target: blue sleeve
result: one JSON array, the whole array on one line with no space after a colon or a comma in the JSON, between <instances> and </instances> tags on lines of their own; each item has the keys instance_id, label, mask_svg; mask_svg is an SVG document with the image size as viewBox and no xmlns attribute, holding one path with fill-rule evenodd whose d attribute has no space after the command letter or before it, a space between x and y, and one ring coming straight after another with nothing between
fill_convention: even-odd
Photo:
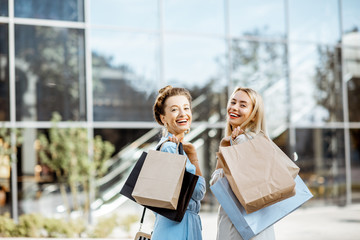
<instances>
[{"instance_id":1,"label":"blue sleeve","mask_svg":"<svg viewBox=\"0 0 360 240\"><path fill-rule=\"evenodd\" d=\"M178 153L175 151L177 150L177 146L176 143L168 141L169 142L165 142L162 147L161 150L161 152Z\"/></svg>"},{"instance_id":2,"label":"blue sleeve","mask_svg":"<svg viewBox=\"0 0 360 240\"><path fill-rule=\"evenodd\" d=\"M201 201L204 197L206 190L206 183L204 177L200 176L199 177L193 193L192 198L193 200L197 201Z\"/></svg>"}]
</instances>

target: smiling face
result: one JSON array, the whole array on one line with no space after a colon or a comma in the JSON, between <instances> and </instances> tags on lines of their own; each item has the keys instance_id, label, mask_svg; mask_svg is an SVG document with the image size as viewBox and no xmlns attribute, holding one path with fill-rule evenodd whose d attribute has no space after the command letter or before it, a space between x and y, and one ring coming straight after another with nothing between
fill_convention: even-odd
<instances>
[{"instance_id":1,"label":"smiling face","mask_svg":"<svg viewBox=\"0 0 360 240\"><path fill-rule=\"evenodd\" d=\"M228 121L232 127L232 129L233 129L239 126L247 120L251 113L253 109L253 105L251 100L249 96L246 92L240 90L233 95L229 102L227 107Z\"/></svg>"},{"instance_id":2,"label":"smiling face","mask_svg":"<svg viewBox=\"0 0 360 240\"><path fill-rule=\"evenodd\" d=\"M189 129L191 124L192 118L192 114L190 105L189 101L186 96L180 95L172 96L166 99L165 104L164 111L164 115L160 115L162 123L166 126L168 131L174 135L179 139L180 139L184 136L184 132Z\"/></svg>"}]
</instances>

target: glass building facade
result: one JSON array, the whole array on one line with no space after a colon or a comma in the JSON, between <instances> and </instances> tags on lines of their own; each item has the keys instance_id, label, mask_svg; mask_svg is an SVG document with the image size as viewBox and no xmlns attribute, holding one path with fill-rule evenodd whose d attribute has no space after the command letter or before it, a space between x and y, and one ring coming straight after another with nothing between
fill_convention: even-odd
<instances>
[{"instance_id":1,"label":"glass building facade","mask_svg":"<svg viewBox=\"0 0 360 240\"><path fill-rule=\"evenodd\" d=\"M122 204L118 193L124 177L141 150L153 148L161 131L153 119L152 108L158 89L166 85L184 87L190 90L193 97L193 122L191 132L186 136L196 147L207 183L215 166L215 152L224 133L227 98L236 85L254 88L264 97L268 130L271 137L290 157L295 151L300 159L296 162L301 169L300 174L315 196L311 203L342 205L360 201L360 1L354 0L252 0L195 0L191 1L155 0L0 0L0 121L5 128L21 129L23 141L12 161L2 159L0 165L0 184L6 193L6 200L0 203L0 214L9 211L14 216L35 211L54 213L62 211L56 180L45 166L41 166L34 144L40 133L49 131L53 111L62 115L62 127L83 127L88 129L88 138L98 135L115 144L116 152L109 162L109 171L103 178L95 180L92 187L100 189L91 195L93 213L112 211ZM215 201L209 190L203 204L211 206Z\"/></svg>"}]
</instances>

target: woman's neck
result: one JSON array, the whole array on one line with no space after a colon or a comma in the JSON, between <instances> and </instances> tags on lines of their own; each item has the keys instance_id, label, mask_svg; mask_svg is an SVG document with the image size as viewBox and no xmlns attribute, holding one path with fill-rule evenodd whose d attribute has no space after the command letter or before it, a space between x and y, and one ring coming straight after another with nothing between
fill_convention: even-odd
<instances>
[{"instance_id":1,"label":"woman's neck","mask_svg":"<svg viewBox=\"0 0 360 240\"><path fill-rule=\"evenodd\" d=\"M185 133L184 135L184 131L183 133L176 133L168 132L171 134L177 138L177 139L181 141L184 137Z\"/></svg>"}]
</instances>

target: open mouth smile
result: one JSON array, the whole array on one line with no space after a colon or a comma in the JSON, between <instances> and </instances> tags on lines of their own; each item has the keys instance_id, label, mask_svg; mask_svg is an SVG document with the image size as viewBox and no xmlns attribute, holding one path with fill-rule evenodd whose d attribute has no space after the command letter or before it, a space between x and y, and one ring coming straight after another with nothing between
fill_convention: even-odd
<instances>
[{"instance_id":1,"label":"open mouth smile","mask_svg":"<svg viewBox=\"0 0 360 240\"><path fill-rule=\"evenodd\" d=\"M240 115L230 112L229 115L229 117L233 119L241 117L240 116Z\"/></svg>"},{"instance_id":2,"label":"open mouth smile","mask_svg":"<svg viewBox=\"0 0 360 240\"><path fill-rule=\"evenodd\" d=\"M187 119L178 119L180 120L176 120L176 123L180 125L187 125L188 121Z\"/></svg>"}]
</instances>

